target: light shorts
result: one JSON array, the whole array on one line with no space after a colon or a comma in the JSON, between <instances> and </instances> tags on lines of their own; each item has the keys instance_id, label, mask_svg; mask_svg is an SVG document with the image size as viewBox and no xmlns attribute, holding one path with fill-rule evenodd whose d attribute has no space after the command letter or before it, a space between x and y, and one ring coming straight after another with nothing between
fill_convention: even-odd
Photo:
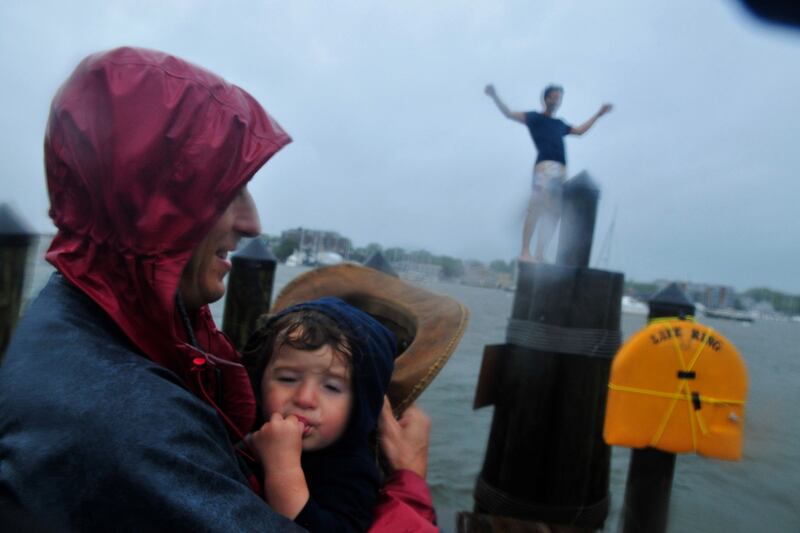
<instances>
[{"instance_id":1,"label":"light shorts","mask_svg":"<svg viewBox=\"0 0 800 533\"><path fill-rule=\"evenodd\" d=\"M560 210L561 207L563 184L566 179L566 167L562 163L554 161L541 161L535 164L533 171L532 192L530 202L530 208L543 206L543 207L554 210Z\"/></svg>"}]
</instances>

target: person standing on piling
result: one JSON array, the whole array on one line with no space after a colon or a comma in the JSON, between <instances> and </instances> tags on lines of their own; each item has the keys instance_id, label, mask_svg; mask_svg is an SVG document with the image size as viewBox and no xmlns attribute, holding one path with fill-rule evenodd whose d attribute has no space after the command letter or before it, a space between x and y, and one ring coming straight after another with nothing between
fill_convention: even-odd
<instances>
[{"instance_id":1,"label":"person standing on piling","mask_svg":"<svg viewBox=\"0 0 800 533\"><path fill-rule=\"evenodd\" d=\"M543 106L542 112L531 111L527 112L511 111L499 97L493 85L489 84L485 88L485 92L495 103L504 116L527 126L538 153L533 171L532 192L523 226L522 245L519 259L525 261L543 261L545 251L553 235L560 215L562 186L566 178L566 158L563 137L569 134L582 135L588 131L600 117L612 110L612 104L605 104L589 119L579 126L574 127L554 116L563 98L563 88L557 85L549 85L544 89L542 98ZM542 218L535 255L531 255L530 242L537 223Z\"/></svg>"}]
</instances>

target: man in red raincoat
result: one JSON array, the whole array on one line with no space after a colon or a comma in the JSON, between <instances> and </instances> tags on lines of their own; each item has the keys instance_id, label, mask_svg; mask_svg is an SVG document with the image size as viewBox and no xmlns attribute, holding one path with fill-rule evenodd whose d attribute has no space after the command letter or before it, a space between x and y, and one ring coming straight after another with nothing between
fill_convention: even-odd
<instances>
[{"instance_id":1,"label":"man in red raincoat","mask_svg":"<svg viewBox=\"0 0 800 533\"><path fill-rule=\"evenodd\" d=\"M51 204L50 214L58 231L45 258L58 270L20 321L0 371L0 499L41 521L47 527L75 530L291 531L295 526L263 504L255 478L246 470L235 446L254 424L254 399L238 354L214 323L207 305L224 294L223 279L232 266L228 257L242 237L260 234L259 219L246 185L259 168L291 139L248 93L199 67L160 52L125 47L84 58L53 99L45 140L45 164ZM410 463L391 448L410 450L428 440L396 426L385 435L390 463L402 470L385 489L383 508L378 510L376 529L416 523L430 527L430 497L422 478L403 469Z\"/></svg>"}]
</instances>

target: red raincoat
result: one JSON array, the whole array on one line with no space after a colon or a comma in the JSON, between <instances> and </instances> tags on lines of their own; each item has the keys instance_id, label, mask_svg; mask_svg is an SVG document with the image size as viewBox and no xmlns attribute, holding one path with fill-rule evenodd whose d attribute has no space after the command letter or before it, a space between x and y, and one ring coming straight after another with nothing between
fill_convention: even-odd
<instances>
[{"instance_id":1,"label":"red raincoat","mask_svg":"<svg viewBox=\"0 0 800 533\"><path fill-rule=\"evenodd\" d=\"M196 247L240 189L268 159L291 139L248 93L201 68L160 52L130 48L122 48L87 57L54 97L45 140L45 154L52 218L59 230L45 258L101 307L148 358L180 375L195 393L212 403L221 387L221 402L216 406L234 436L251 430L255 415L254 400L246 373L232 344L215 326L207 307L202 308L193 327L202 352L190 346L174 302L183 269Z\"/></svg>"},{"instance_id":2,"label":"red raincoat","mask_svg":"<svg viewBox=\"0 0 800 533\"><path fill-rule=\"evenodd\" d=\"M378 504L375 509L375 521L370 529L370 533L391 533L408 532L427 533L439 531L436 525L436 515L432 505L432 501L429 488L425 480L418 475L408 470L399 470L387 479L385 486L381 492Z\"/></svg>"},{"instance_id":3,"label":"red raincoat","mask_svg":"<svg viewBox=\"0 0 800 533\"><path fill-rule=\"evenodd\" d=\"M50 215L59 230L45 258L105 312L148 359L176 373L196 395L213 406L222 417L234 442L253 427L255 404L248 377L232 344L216 327L207 306L202 308L192 324L199 348L192 347L174 302L183 269L198 245L237 193L266 161L291 139L248 93L201 68L160 52L131 48L122 48L89 56L76 69L53 99L45 140L45 159L51 206ZM420 530L435 529L429 491L424 481L409 472L401 472L389 479L376 512L375 531Z\"/></svg>"}]
</instances>

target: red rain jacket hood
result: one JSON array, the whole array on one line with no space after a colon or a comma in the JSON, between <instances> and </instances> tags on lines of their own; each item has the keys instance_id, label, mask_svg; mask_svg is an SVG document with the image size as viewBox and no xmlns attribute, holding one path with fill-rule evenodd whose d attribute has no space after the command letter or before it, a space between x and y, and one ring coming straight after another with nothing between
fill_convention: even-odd
<instances>
[{"instance_id":1,"label":"red rain jacket hood","mask_svg":"<svg viewBox=\"0 0 800 533\"><path fill-rule=\"evenodd\" d=\"M174 301L183 269L197 246L235 196L261 166L291 139L249 94L208 71L162 52L124 47L84 58L53 99L45 139L45 164L51 204L50 215L59 230L45 258L69 280L99 305L146 357L176 373L193 392L217 408L233 435L251 430L255 415L255 403L246 373L231 342L216 328L207 305L192 320L198 348L192 347Z\"/></svg>"}]
</instances>

